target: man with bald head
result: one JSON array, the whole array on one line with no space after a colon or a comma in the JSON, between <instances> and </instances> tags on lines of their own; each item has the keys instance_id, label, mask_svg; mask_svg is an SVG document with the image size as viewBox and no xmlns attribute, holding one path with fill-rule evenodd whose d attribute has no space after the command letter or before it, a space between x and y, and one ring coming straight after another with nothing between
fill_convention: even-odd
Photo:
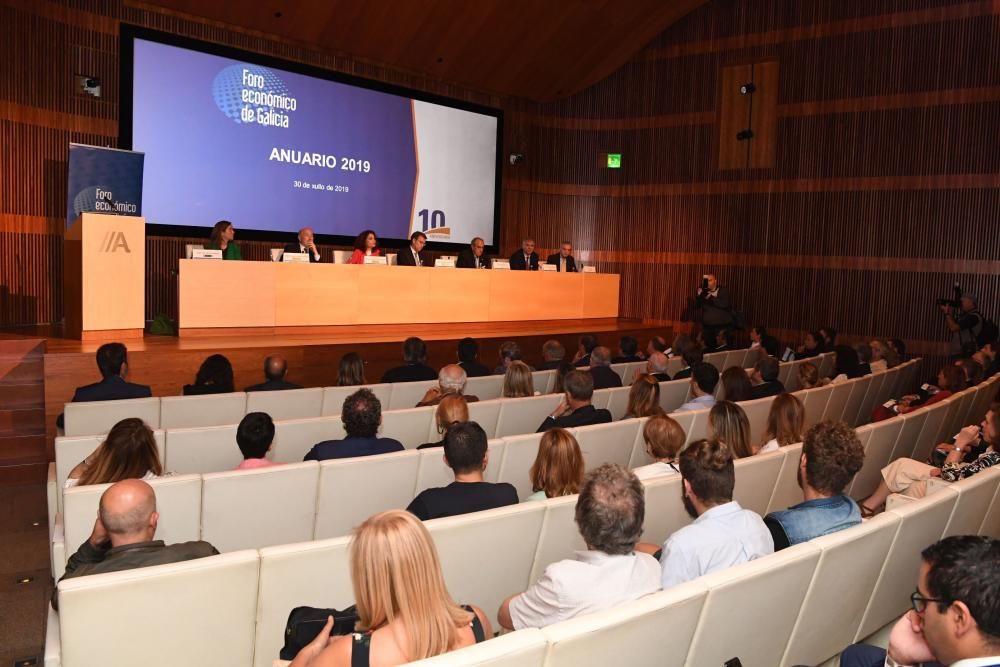
<instances>
[{"instance_id":1,"label":"man with bald head","mask_svg":"<svg viewBox=\"0 0 1000 667\"><path fill-rule=\"evenodd\" d=\"M302 386L285 380L287 372L287 363L285 359L279 355L270 355L265 360L264 366L265 382L247 387L245 392L262 391L275 391L304 388Z\"/></svg>"},{"instance_id":2,"label":"man with bald head","mask_svg":"<svg viewBox=\"0 0 1000 667\"><path fill-rule=\"evenodd\" d=\"M180 562L215 555L219 553L211 544L203 541L196 541L167 545L161 540L154 540L158 519L155 494L151 486L142 480L130 479L113 484L101 496L98 514L91 536L69 559L62 580L87 575L121 571L150 566ZM58 588L52 595L52 606L58 610Z\"/></svg>"},{"instance_id":3,"label":"man with bald head","mask_svg":"<svg viewBox=\"0 0 1000 667\"><path fill-rule=\"evenodd\" d=\"M658 382L668 381L671 379L667 371L669 361L666 355L662 352L657 351L652 353L648 358L646 372L656 378Z\"/></svg>"},{"instance_id":4,"label":"man with bald head","mask_svg":"<svg viewBox=\"0 0 1000 667\"><path fill-rule=\"evenodd\" d=\"M467 375L464 369L458 364L450 364L443 367L438 373L438 386L429 388L423 398L415 407L420 407L436 405L447 395L452 394L462 396L466 402L476 402L480 399L473 395L465 395L464 391L467 380Z\"/></svg>"},{"instance_id":5,"label":"man with bald head","mask_svg":"<svg viewBox=\"0 0 1000 667\"><path fill-rule=\"evenodd\" d=\"M317 263L322 261L320 251L315 244L313 229L306 227L299 230L297 242L290 243L285 246L283 253L304 253L308 253L310 263ZM285 258L282 254L282 261Z\"/></svg>"}]
</instances>

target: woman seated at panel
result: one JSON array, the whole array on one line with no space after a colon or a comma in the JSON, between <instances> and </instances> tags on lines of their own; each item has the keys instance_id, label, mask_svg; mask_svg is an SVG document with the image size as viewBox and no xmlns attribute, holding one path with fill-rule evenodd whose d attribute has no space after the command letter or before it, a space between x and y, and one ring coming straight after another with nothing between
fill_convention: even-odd
<instances>
[{"instance_id":1,"label":"woman seated at panel","mask_svg":"<svg viewBox=\"0 0 1000 667\"><path fill-rule=\"evenodd\" d=\"M789 393L782 393L775 397L771 405L767 420L767 426L764 438L766 442L756 449L755 453L759 454L777 451L782 447L802 442L803 436L805 413L803 404L799 398Z\"/></svg>"},{"instance_id":2,"label":"woman seated at panel","mask_svg":"<svg viewBox=\"0 0 1000 667\"><path fill-rule=\"evenodd\" d=\"M927 491L927 480L936 477L948 482L953 482L970 477L986 469L1000 464L1000 454L997 450L998 438L1000 431L1000 403L992 403L981 425L969 425L960 431L940 468L908 458L897 459L882 469L882 480L874 493L859 504L863 517L871 516L881 508L891 493L901 493L909 497L923 498ZM966 454L983 444L988 444L985 450L969 463L965 461Z\"/></svg>"},{"instance_id":3,"label":"woman seated at panel","mask_svg":"<svg viewBox=\"0 0 1000 667\"><path fill-rule=\"evenodd\" d=\"M302 649L291 663L292 667L350 667L374 665L390 667L442 654L484 641L494 635L488 618L477 606L460 606L453 601L446 588L434 542L420 520L406 511L394 510L373 515L355 531L350 546L350 567L353 590L359 618L353 634L331 638L332 616L315 640Z\"/></svg>"},{"instance_id":4,"label":"woman seated at panel","mask_svg":"<svg viewBox=\"0 0 1000 667\"><path fill-rule=\"evenodd\" d=\"M235 232L234 225L230 222L225 220L221 220L215 224L211 233L209 243L204 247L214 250L222 250L224 260L242 260L241 253L239 246L234 242Z\"/></svg>"},{"instance_id":5,"label":"woman seated at panel","mask_svg":"<svg viewBox=\"0 0 1000 667\"><path fill-rule=\"evenodd\" d=\"M679 474L679 469L676 464L676 458L679 452L686 442L686 434L682 427L672 418L666 415L659 415L649 419L643 427L643 436L647 455L655 462L635 468L631 471L641 480L669 474Z\"/></svg>"},{"instance_id":6,"label":"woman seated at panel","mask_svg":"<svg viewBox=\"0 0 1000 667\"><path fill-rule=\"evenodd\" d=\"M721 379L723 392L722 397L725 400L735 402L750 400L753 386L749 376L744 368L736 366L733 366L726 369L722 374Z\"/></svg>"},{"instance_id":7,"label":"woman seated at panel","mask_svg":"<svg viewBox=\"0 0 1000 667\"><path fill-rule=\"evenodd\" d=\"M524 502L541 500L580 493L585 471L583 457L576 439L566 430L557 427L544 433L540 441L536 458L529 471L529 477L532 485L533 493L526 498Z\"/></svg>"},{"instance_id":8,"label":"woman seated at panel","mask_svg":"<svg viewBox=\"0 0 1000 667\"><path fill-rule=\"evenodd\" d=\"M501 396L507 398L529 397L535 395L533 384L533 377L530 367L522 361L512 361L508 367L505 373Z\"/></svg>"},{"instance_id":9,"label":"woman seated at panel","mask_svg":"<svg viewBox=\"0 0 1000 667\"><path fill-rule=\"evenodd\" d=\"M644 373L639 373L631 386L626 411L623 419L647 417L663 414L663 410L660 405L660 390L659 383L654 376Z\"/></svg>"},{"instance_id":10,"label":"woman seated at panel","mask_svg":"<svg viewBox=\"0 0 1000 667\"><path fill-rule=\"evenodd\" d=\"M437 432L442 436L440 441L421 444L417 449L424 449L444 446L444 439L448 429L457 424L465 423L469 421L468 403L460 394L449 394L444 396L438 404L435 413Z\"/></svg>"},{"instance_id":11,"label":"woman seated at panel","mask_svg":"<svg viewBox=\"0 0 1000 667\"><path fill-rule=\"evenodd\" d=\"M147 480L162 476L164 472L152 431L140 418L127 418L117 423L108 434L106 439L97 449L71 470L63 488L87 485L113 483L126 479L140 479Z\"/></svg>"},{"instance_id":12,"label":"woman seated at panel","mask_svg":"<svg viewBox=\"0 0 1000 667\"><path fill-rule=\"evenodd\" d=\"M205 359L198 370L193 384L183 385L183 395L203 395L235 392L233 369L231 364L225 356L220 354L214 354Z\"/></svg>"},{"instance_id":13,"label":"woman seated at panel","mask_svg":"<svg viewBox=\"0 0 1000 667\"><path fill-rule=\"evenodd\" d=\"M363 264L366 256L380 256L381 252L376 234L373 230L363 230L356 238L353 245L354 250L348 262L350 264Z\"/></svg>"},{"instance_id":14,"label":"woman seated at panel","mask_svg":"<svg viewBox=\"0 0 1000 667\"><path fill-rule=\"evenodd\" d=\"M728 445L733 454L734 458L743 458L754 455L750 442L750 428L749 421L743 409L735 403L728 401L719 401L710 409L708 417L708 439L718 441Z\"/></svg>"},{"instance_id":15,"label":"woman seated at panel","mask_svg":"<svg viewBox=\"0 0 1000 667\"><path fill-rule=\"evenodd\" d=\"M342 356L339 363L338 376L336 386L359 386L367 384L364 371L365 363L358 353L351 352Z\"/></svg>"}]
</instances>

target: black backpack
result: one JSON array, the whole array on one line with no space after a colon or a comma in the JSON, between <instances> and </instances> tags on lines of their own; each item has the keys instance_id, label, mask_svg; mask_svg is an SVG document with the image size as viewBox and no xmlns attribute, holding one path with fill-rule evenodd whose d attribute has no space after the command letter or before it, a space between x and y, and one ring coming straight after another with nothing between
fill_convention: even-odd
<instances>
[{"instance_id":1,"label":"black backpack","mask_svg":"<svg viewBox=\"0 0 1000 667\"><path fill-rule=\"evenodd\" d=\"M334 616L334 625L331 631L331 636L352 634L358 618L356 606L352 605L342 611L335 609L323 609L304 606L295 608L290 612L285 629L285 643L279 654L280 660L293 660L301 649L314 640L326 624L328 616Z\"/></svg>"}]
</instances>

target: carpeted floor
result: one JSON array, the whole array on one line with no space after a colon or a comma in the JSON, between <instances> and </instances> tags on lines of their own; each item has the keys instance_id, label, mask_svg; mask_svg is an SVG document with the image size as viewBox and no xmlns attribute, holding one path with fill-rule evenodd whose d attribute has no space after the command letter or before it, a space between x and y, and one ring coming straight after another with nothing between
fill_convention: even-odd
<instances>
[{"instance_id":1,"label":"carpeted floor","mask_svg":"<svg viewBox=\"0 0 1000 667\"><path fill-rule=\"evenodd\" d=\"M52 588L52 582L49 566L47 516L44 484L8 485L0 487L0 583L0 665L13 665L15 661L35 657L38 662L22 664L42 664L47 607ZM16 582L25 577L32 577L33 581L22 585Z\"/></svg>"}]
</instances>

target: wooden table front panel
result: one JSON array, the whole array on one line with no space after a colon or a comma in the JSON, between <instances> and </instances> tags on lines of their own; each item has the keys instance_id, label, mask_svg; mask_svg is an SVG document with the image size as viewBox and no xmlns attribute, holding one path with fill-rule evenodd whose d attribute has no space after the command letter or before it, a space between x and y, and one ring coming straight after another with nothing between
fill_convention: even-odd
<instances>
[{"instance_id":1,"label":"wooden table front panel","mask_svg":"<svg viewBox=\"0 0 1000 667\"><path fill-rule=\"evenodd\" d=\"M181 260L179 268L179 325L184 328L275 327L275 263L208 260Z\"/></svg>"}]
</instances>

